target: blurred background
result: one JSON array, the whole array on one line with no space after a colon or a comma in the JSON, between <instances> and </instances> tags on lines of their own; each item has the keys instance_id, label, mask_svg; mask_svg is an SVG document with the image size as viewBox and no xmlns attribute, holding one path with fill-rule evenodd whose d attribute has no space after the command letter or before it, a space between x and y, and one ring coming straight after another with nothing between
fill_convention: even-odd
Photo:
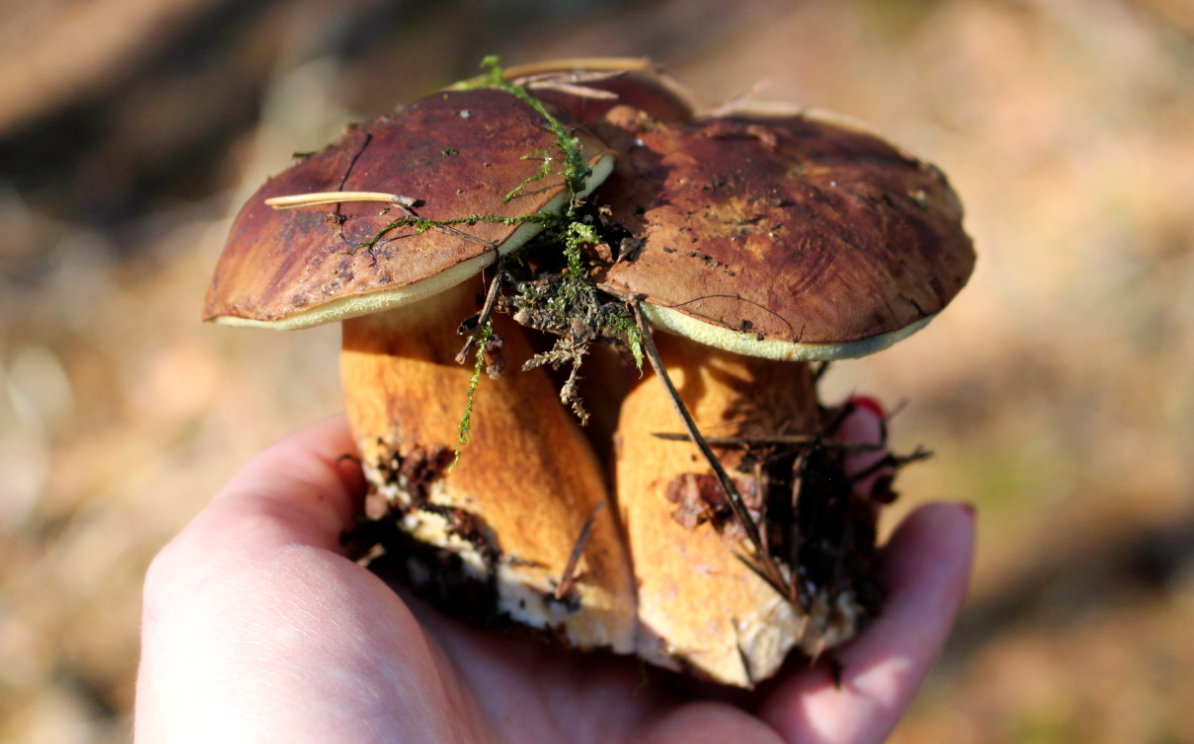
<instances>
[{"instance_id":1,"label":"blurred background","mask_svg":"<svg viewBox=\"0 0 1194 744\"><path fill-rule=\"evenodd\" d=\"M898 448L927 444L938 457L907 470L888 526L917 503L940 497L969 499L980 508L980 543L972 593L946 652L894 742L1194 742L1194 6L1185 0L807 0L653 0L642 2L551 0L0 0L0 742L114 742L128 740L137 658L141 576L153 555L251 454L278 436L341 410L335 326L288 334L218 328L198 322L200 302L234 210L267 175L287 167L292 152L319 149L349 121L369 118L475 71L481 56L496 52L508 65L560 56L649 54L715 105L768 80L758 99L796 101L853 115L944 169L961 194L981 259L968 289L929 330L876 357L837 366L827 380L834 397L865 390L903 407L892 424Z\"/></svg>"}]
</instances>

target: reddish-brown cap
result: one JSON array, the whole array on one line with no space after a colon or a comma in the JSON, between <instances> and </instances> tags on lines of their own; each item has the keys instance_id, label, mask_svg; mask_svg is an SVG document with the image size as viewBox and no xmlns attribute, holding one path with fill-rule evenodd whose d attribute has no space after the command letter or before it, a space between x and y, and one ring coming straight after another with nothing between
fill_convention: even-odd
<instances>
[{"instance_id":1,"label":"reddish-brown cap","mask_svg":"<svg viewBox=\"0 0 1194 744\"><path fill-rule=\"evenodd\" d=\"M643 298L655 323L727 348L758 356L805 360L859 356L879 349L920 327L950 301L966 282L976 261L971 241L962 228L962 207L942 172L868 133L807 116L738 115L665 124L628 109L616 109L595 129L620 155L615 171L595 198L608 202L615 219L644 241L638 253L611 266L600 284L619 296Z\"/></svg>"},{"instance_id":2,"label":"reddish-brown cap","mask_svg":"<svg viewBox=\"0 0 1194 744\"><path fill-rule=\"evenodd\" d=\"M419 217L441 221L476 215L511 218L558 210L568 198L559 147L540 114L517 98L495 89L438 92L377 120L351 128L340 140L266 182L239 212L207 295L203 318L233 325L299 328L397 306L465 280L496 259L494 247L506 253L541 229L539 224L465 223L448 230L407 227L385 228L406 215L399 206L377 202L352 202L278 211L264 202L271 197L321 192L369 191L409 197ZM594 170L585 188L595 187L612 168L612 156L599 142L582 131L578 133L584 155ZM528 181L540 171L544 152L556 158L552 176ZM506 202L503 197L516 190L518 195ZM372 248L363 246L381 234Z\"/></svg>"}]
</instances>

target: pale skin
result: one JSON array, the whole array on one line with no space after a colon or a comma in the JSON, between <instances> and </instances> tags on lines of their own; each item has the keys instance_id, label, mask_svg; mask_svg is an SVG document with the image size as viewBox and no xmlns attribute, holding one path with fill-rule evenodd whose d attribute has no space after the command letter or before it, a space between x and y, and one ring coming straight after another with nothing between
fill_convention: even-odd
<instances>
[{"instance_id":1,"label":"pale skin","mask_svg":"<svg viewBox=\"0 0 1194 744\"><path fill-rule=\"evenodd\" d=\"M841 689L835 689L826 666L789 665L760 691L739 694L693 685L645 669L633 659L565 652L542 644L471 630L396 592L385 581L345 557L339 539L360 512L365 485L356 464L339 456L355 451L345 421L340 417L307 428L258 453L155 559L146 577L141 664L137 691L136 738L142 744L161 742L436 742L580 742L860 744L883 741L898 721L942 646L965 592L974 546L974 517L969 506L938 503L918 508L898 528L884 550L884 575L890 592L881 616L837 655L844 668ZM851 441L875 441L879 418L860 408L843 427Z\"/></svg>"}]
</instances>

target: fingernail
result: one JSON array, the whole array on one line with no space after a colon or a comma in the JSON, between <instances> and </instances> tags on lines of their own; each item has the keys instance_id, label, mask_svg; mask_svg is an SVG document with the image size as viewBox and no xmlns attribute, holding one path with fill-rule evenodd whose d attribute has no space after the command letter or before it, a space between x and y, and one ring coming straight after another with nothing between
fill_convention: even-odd
<instances>
[{"instance_id":1,"label":"fingernail","mask_svg":"<svg viewBox=\"0 0 1194 744\"><path fill-rule=\"evenodd\" d=\"M886 420L886 414L882 405L877 399L870 396L854 394L847 401L859 409L867 410L881 420Z\"/></svg>"}]
</instances>

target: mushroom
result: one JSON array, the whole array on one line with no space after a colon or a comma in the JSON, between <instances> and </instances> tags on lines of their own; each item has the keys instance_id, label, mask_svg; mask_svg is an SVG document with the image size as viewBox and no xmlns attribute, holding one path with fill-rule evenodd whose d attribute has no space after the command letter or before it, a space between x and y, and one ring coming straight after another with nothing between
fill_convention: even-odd
<instances>
[{"instance_id":1,"label":"mushroom","mask_svg":"<svg viewBox=\"0 0 1194 744\"><path fill-rule=\"evenodd\" d=\"M877 610L880 594L873 574L875 512L872 502L851 492L807 363L870 354L920 329L962 289L975 260L958 201L940 172L863 131L808 115L739 114L695 119L692 98L654 67L624 60L567 60L492 74L422 100L361 128L264 185L239 215L208 295L205 317L227 324L291 329L344 320L343 372L349 417L370 483L372 515L392 514L404 528L402 572L458 614L486 624L510 619L547 632L578 648L604 647L747 688L773 673L794 646L813 656L851 637ZM598 222L607 235L629 234L616 251L595 244L586 268L569 242L568 267L519 286L582 282L591 299L599 288L633 307L654 372L635 385L618 414L616 472L618 509L608 508L601 466L554 394L543 369L502 376L472 400L484 359L542 363L515 321L530 310L492 318L506 256L536 235L550 215L592 191L612 172L583 221L569 211L566 233L592 243ZM463 369L450 331L467 316L477 364ZM582 356L593 331L556 312L545 329L584 337ZM680 410L690 442L658 437L671 407ZM451 472L449 449L458 435L470 434L475 445ZM465 283L498 261L479 315L476 287ZM588 124L601 141L554 118L551 104ZM718 435L715 456L699 429ZM465 399L469 428L457 428ZM801 442L780 455L775 444ZM647 323L665 331L654 341Z\"/></svg>"},{"instance_id":2,"label":"mushroom","mask_svg":"<svg viewBox=\"0 0 1194 744\"><path fill-rule=\"evenodd\" d=\"M750 687L775 672L793 646L812 656L849 639L878 608L872 575L874 509L854 496L839 468L826 470L838 484L818 496L798 484L813 455L829 457L809 362L856 357L878 351L924 327L962 288L974 265L973 245L961 227L962 207L941 172L865 132L804 115L771 116L744 114L666 124L630 108L615 108L594 129L620 156L614 173L598 193L616 220L644 242L637 255L608 267L600 288L641 305L641 315L657 328L657 373L642 380L623 403L618 431L617 498L638 584L639 655L657 665L690 671L721 683ZM696 427L714 437L730 483L711 472L695 442L662 440L655 434L668 429L676 396L690 412ZM804 438L816 445L788 458L786 476L737 444ZM816 498L835 512L842 534L814 534Z\"/></svg>"},{"instance_id":3,"label":"mushroom","mask_svg":"<svg viewBox=\"0 0 1194 744\"><path fill-rule=\"evenodd\" d=\"M457 325L477 312L475 279L501 256L519 248L543 228L542 216L560 212L571 198L581 199L611 171L612 155L582 130L568 143L547 128L541 112L506 91L480 88L436 93L373 122L350 128L342 139L267 182L239 213L207 296L204 318L226 325L292 329L343 320L342 372L348 416L370 485L374 517L387 507L412 539L405 569L409 577L448 604L467 600L473 619L490 623L507 618L561 636L574 647L633 650L634 602L629 563L607 497L602 471L576 425L556 402L544 370L508 374L482 387L473 403L474 368L457 365ZM520 328L506 317L495 317L492 328L504 341L503 354L516 365L531 357L530 347ZM466 400L471 408L471 447L447 473ZM561 175L547 165L571 147L591 173ZM586 175L574 194L568 177Z\"/></svg>"}]
</instances>

